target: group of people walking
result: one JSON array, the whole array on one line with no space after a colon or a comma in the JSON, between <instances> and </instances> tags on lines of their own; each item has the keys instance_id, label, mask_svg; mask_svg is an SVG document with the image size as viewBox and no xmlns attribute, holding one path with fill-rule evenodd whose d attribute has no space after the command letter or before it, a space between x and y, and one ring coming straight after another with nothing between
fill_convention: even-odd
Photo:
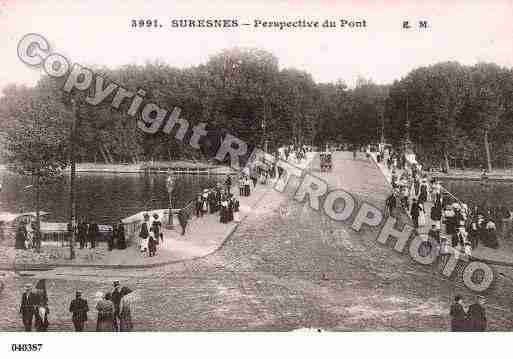
<instances>
[{"instance_id":1,"label":"group of people walking","mask_svg":"<svg viewBox=\"0 0 513 359\"><path fill-rule=\"evenodd\" d=\"M442 187L440 181L433 179L429 182L426 174L422 174L418 166L413 165L410 168L406 167L399 177L396 168L392 169L391 181L393 189L391 195L387 198L386 207L390 214L397 216L396 210L402 208L409 214L418 233L422 233L422 228L427 225L429 216L432 224L428 234L428 239L433 240L440 248L442 253L447 244L469 255L481 244L490 248L498 248L497 229L494 219L502 223L502 219L510 217L510 212L505 206L500 206L492 211L484 205L470 207L459 201ZM445 232L450 241L446 242L441 234L442 224L445 224ZM429 201L431 205L430 212L426 214Z\"/></svg>"},{"instance_id":2,"label":"group of people walking","mask_svg":"<svg viewBox=\"0 0 513 359\"><path fill-rule=\"evenodd\" d=\"M105 331L109 332L120 331L133 331L133 326L132 315L134 311L134 305L136 298L132 290L127 287L120 287L119 281L114 281L112 290L106 293L100 292L96 293L96 303L95 308L97 312L96 331ZM49 327L50 323L48 319L50 312L48 305L48 298L46 292L45 280L41 280L34 286L27 284L21 300L20 311L22 318L25 331L32 331L33 325L37 331L47 331ZM70 302L69 310L75 331L80 332L84 330L89 319L90 308L87 300L83 298L81 291L77 290L75 294L75 298Z\"/></svg>"},{"instance_id":3,"label":"group of people walking","mask_svg":"<svg viewBox=\"0 0 513 359\"><path fill-rule=\"evenodd\" d=\"M89 223L82 219L78 224L76 228L78 241L81 249L88 248L92 249L96 248L97 242L101 236L99 225L95 222ZM124 227L122 222L112 225L107 234L107 244L109 250L118 249L126 249L127 245L126 240Z\"/></svg>"},{"instance_id":4,"label":"group of people walking","mask_svg":"<svg viewBox=\"0 0 513 359\"><path fill-rule=\"evenodd\" d=\"M162 229L162 223L159 218L159 214L155 213L151 216L151 221L149 213L143 214L144 220L141 225L139 232L139 248L141 252L149 257L156 256L158 245L164 242L164 237Z\"/></svg>"},{"instance_id":5,"label":"group of people walking","mask_svg":"<svg viewBox=\"0 0 513 359\"><path fill-rule=\"evenodd\" d=\"M202 194L198 194L195 204L195 212L197 217L202 217L208 213L213 214L218 214L221 223L228 223L232 221L240 222L240 217L239 213L240 209L240 202L231 192L232 181L230 176L228 176L223 189L221 184L219 184L213 189L205 189Z\"/></svg>"},{"instance_id":6,"label":"group of people walking","mask_svg":"<svg viewBox=\"0 0 513 359\"><path fill-rule=\"evenodd\" d=\"M16 227L15 242L15 249L32 250L38 251L41 246L41 234L39 230L35 221L23 220L22 218L18 223Z\"/></svg>"}]
</instances>

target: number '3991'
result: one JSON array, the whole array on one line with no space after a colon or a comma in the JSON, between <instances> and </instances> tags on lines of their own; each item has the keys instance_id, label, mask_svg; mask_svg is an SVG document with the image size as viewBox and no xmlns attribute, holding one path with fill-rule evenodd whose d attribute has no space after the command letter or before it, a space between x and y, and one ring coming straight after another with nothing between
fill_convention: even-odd
<instances>
[{"instance_id":1,"label":"number '3991'","mask_svg":"<svg viewBox=\"0 0 513 359\"><path fill-rule=\"evenodd\" d=\"M43 345L44 344L11 344L11 351L18 352L31 352L40 351Z\"/></svg>"}]
</instances>

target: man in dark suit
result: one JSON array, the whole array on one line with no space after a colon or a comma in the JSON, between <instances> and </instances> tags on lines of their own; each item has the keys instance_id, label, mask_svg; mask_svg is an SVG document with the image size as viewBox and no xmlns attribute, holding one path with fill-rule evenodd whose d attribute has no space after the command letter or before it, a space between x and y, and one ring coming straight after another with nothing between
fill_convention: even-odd
<instances>
[{"instance_id":1,"label":"man in dark suit","mask_svg":"<svg viewBox=\"0 0 513 359\"><path fill-rule=\"evenodd\" d=\"M87 313L89 310L87 301L81 298L81 292L77 290L76 297L73 301L72 299L69 310L72 314L72 319L76 332L82 332L84 328L84 323L88 320Z\"/></svg>"},{"instance_id":2,"label":"man in dark suit","mask_svg":"<svg viewBox=\"0 0 513 359\"><path fill-rule=\"evenodd\" d=\"M451 331L455 332L460 331L465 331L466 315L465 311L463 307L463 302L461 296L456 295L453 303L450 308L451 324Z\"/></svg>"},{"instance_id":3,"label":"man in dark suit","mask_svg":"<svg viewBox=\"0 0 513 359\"><path fill-rule=\"evenodd\" d=\"M186 234L185 233L188 221L188 214L185 210L181 209L178 213L178 218L180 225L182 229L182 233L181 234L182 236Z\"/></svg>"},{"instance_id":4,"label":"man in dark suit","mask_svg":"<svg viewBox=\"0 0 513 359\"><path fill-rule=\"evenodd\" d=\"M467 316L467 331L486 331L487 325L487 320L485 310L483 306L485 303L485 297L478 296L475 303L471 304L468 309Z\"/></svg>"},{"instance_id":5,"label":"man in dark suit","mask_svg":"<svg viewBox=\"0 0 513 359\"><path fill-rule=\"evenodd\" d=\"M23 323L26 331L32 331L32 324L35 313L35 307L38 302L38 296L34 293L32 289L32 285L28 284L25 287L25 291L22 295L22 297L20 309L20 313L22 316Z\"/></svg>"},{"instance_id":6,"label":"man in dark suit","mask_svg":"<svg viewBox=\"0 0 513 359\"><path fill-rule=\"evenodd\" d=\"M115 287L114 288L111 294L111 299L113 303L114 309L114 326L116 331L118 331L119 325L118 327L120 316L119 318L120 312L120 303L122 296L121 294L119 281L114 281L113 286Z\"/></svg>"},{"instance_id":7,"label":"man in dark suit","mask_svg":"<svg viewBox=\"0 0 513 359\"><path fill-rule=\"evenodd\" d=\"M82 249L87 246L86 245L87 235L87 231L88 229L84 219L82 219L78 226L78 239L80 244L80 248Z\"/></svg>"},{"instance_id":8,"label":"man in dark suit","mask_svg":"<svg viewBox=\"0 0 513 359\"><path fill-rule=\"evenodd\" d=\"M96 242L98 238L99 232L99 227L97 223L94 222L89 225L89 230L88 235L90 243L90 248L92 249L96 247Z\"/></svg>"}]
</instances>

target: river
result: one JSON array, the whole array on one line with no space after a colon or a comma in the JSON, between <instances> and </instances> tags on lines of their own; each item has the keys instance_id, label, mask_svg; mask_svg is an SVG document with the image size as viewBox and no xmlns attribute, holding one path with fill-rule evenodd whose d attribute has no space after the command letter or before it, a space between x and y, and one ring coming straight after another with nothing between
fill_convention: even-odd
<instances>
[{"instance_id":1,"label":"river","mask_svg":"<svg viewBox=\"0 0 513 359\"><path fill-rule=\"evenodd\" d=\"M503 205L513 211L513 183L509 182L501 182L487 181L487 182L463 180L448 180L442 179L442 185L455 196L470 206L484 204L488 206L498 206Z\"/></svg>"},{"instance_id":2,"label":"river","mask_svg":"<svg viewBox=\"0 0 513 359\"><path fill-rule=\"evenodd\" d=\"M167 174L124 174L88 173L78 173L76 183L76 208L78 218L85 216L88 220L103 224L111 223L140 211L168 207L168 196L165 183ZM31 178L24 177L5 171L0 170L0 177L3 181L3 187L0 196L0 211L15 212L26 212L35 210L35 190ZM69 217L69 175L44 186L41 191L40 210L50 213L43 220L48 221L66 222ZM215 185L218 181L224 182L225 176L202 175L175 175L176 181L173 193L173 208L181 208L203 189Z\"/></svg>"}]
</instances>

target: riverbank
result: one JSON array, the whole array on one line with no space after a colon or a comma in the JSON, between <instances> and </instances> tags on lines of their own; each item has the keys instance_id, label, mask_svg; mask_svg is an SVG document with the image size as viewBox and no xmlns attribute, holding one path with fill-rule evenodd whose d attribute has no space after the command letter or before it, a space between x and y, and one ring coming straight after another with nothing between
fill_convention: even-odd
<instances>
[{"instance_id":1,"label":"riverbank","mask_svg":"<svg viewBox=\"0 0 513 359\"><path fill-rule=\"evenodd\" d=\"M155 173L166 173L170 171L174 173L186 173L199 174L222 175L231 174L235 171L227 166L212 165L207 163L188 161L158 161L153 162L144 162L133 164L126 163L122 164L92 163L78 163L75 170L79 173L144 173L148 172ZM64 171L69 172L71 168L67 167Z\"/></svg>"},{"instance_id":2,"label":"riverbank","mask_svg":"<svg viewBox=\"0 0 513 359\"><path fill-rule=\"evenodd\" d=\"M451 170L447 173L437 171L435 172L429 172L430 176L435 177L440 179L455 180L482 181L481 171L477 169L460 170L454 169L456 170ZM510 182L513 182L513 169L499 169L487 174L487 179L484 181Z\"/></svg>"},{"instance_id":3,"label":"riverbank","mask_svg":"<svg viewBox=\"0 0 513 359\"><path fill-rule=\"evenodd\" d=\"M218 214L208 214L204 216L191 218L187 227L186 233L183 237L175 215L174 220L175 225L173 229L164 229L164 243L160 246L157 257L147 257L142 255L133 241L128 249L108 251L106 243L99 243L95 249L76 249L76 257L74 261L69 260L69 248L56 245L43 247L42 253L37 254L31 251L17 250L11 247L0 247L0 269L24 271L35 270L48 270L58 267L105 268L128 269L157 267L205 257L217 251L245 219L248 215L254 212L266 193L272 190L274 186L274 180L270 180L266 185L259 183L254 187L252 186L251 195L247 197L237 196L239 190L237 182L233 186L232 191L240 201L240 214L241 222L220 223ZM314 153L308 153L307 158L296 165L301 168L307 168L314 157ZM157 211L148 210L152 213Z\"/></svg>"}]
</instances>

